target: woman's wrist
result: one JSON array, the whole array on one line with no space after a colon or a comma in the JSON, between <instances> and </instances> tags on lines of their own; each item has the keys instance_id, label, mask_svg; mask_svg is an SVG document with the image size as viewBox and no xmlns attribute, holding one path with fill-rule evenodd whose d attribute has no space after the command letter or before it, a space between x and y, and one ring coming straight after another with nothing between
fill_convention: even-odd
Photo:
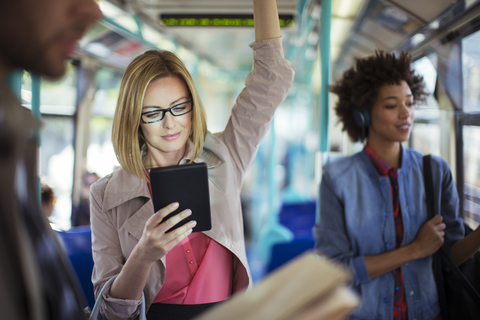
<instances>
[{"instance_id":1,"label":"woman's wrist","mask_svg":"<svg viewBox=\"0 0 480 320\"><path fill-rule=\"evenodd\" d=\"M416 260L424 257L422 254L421 248L420 248L416 242L412 242L411 244L404 247L407 250L410 262L411 261Z\"/></svg>"},{"instance_id":2,"label":"woman's wrist","mask_svg":"<svg viewBox=\"0 0 480 320\"><path fill-rule=\"evenodd\" d=\"M161 258L161 257L157 259L153 260L149 256L139 242L134 248L131 253L128 259L129 260L131 260L135 262L135 264L139 264L143 267L151 267L155 261Z\"/></svg>"},{"instance_id":3,"label":"woman's wrist","mask_svg":"<svg viewBox=\"0 0 480 320\"><path fill-rule=\"evenodd\" d=\"M153 262L146 261L142 259L142 255L137 245L132 251L131 255L128 258L119 275L112 285L109 292L110 296L117 299L133 299L137 300L141 298L141 293L145 285L152 266L153 266Z\"/></svg>"}]
</instances>

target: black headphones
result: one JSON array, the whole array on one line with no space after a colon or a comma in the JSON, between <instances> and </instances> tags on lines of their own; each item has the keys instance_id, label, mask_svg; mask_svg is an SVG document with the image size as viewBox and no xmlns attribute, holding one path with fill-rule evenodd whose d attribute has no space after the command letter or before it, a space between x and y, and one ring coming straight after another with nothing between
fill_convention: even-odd
<instances>
[{"instance_id":1,"label":"black headphones","mask_svg":"<svg viewBox=\"0 0 480 320\"><path fill-rule=\"evenodd\" d=\"M352 114L355 125L360 128L368 128L371 122L370 115L367 111L363 111L353 106L352 110Z\"/></svg>"},{"instance_id":2,"label":"black headphones","mask_svg":"<svg viewBox=\"0 0 480 320\"><path fill-rule=\"evenodd\" d=\"M368 111L361 110L355 107L355 100L353 92L353 88L352 90L350 100L350 101L352 105L352 114L354 123L357 127L362 129L362 141L365 140L365 129L369 127L371 123L371 119L370 114Z\"/></svg>"}]
</instances>

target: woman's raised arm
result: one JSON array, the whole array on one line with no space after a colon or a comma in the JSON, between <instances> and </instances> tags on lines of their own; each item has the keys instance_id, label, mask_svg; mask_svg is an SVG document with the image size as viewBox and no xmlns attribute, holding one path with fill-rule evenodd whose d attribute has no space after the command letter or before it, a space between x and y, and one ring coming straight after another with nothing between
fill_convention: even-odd
<instances>
[{"instance_id":1,"label":"woman's raised arm","mask_svg":"<svg viewBox=\"0 0 480 320\"><path fill-rule=\"evenodd\" d=\"M254 19L255 39L256 42L262 42L260 41L281 37L278 12L276 2L276 0L253 0Z\"/></svg>"}]
</instances>

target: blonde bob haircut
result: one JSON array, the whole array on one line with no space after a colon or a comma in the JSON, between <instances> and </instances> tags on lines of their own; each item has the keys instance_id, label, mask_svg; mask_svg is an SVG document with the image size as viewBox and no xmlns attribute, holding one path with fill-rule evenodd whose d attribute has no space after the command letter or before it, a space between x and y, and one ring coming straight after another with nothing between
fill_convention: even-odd
<instances>
[{"instance_id":1,"label":"blonde bob haircut","mask_svg":"<svg viewBox=\"0 0 480 320\"><path fill-rule=\"evenodd\" d=\"M182 80L186 85L193 101L192 118L192 130L190 137L194 145L194 150L191 162L201 156L207 130L205 112L192 78L185 66L177 56L171 52L158 50L149 50L135 58L128 66L122 79L118 100L113 120L112 135L113 147L119 162L125 170L143 180L147 180L146 173L142 160L147 151L147 146L140 125L141 115L145 93L148 86L152 81L162 78L171 77L176 77Z\"/></svg>"}]
</instances>

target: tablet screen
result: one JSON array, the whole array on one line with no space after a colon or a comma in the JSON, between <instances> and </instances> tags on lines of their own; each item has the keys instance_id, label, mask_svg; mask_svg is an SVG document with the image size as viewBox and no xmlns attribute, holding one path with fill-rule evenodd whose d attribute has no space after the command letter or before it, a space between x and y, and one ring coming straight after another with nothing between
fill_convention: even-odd
<instances>
[{"instance_id":1,"label":"tablet screen","mask_svg":"<svg viewBox=\"0 0 480 320\"><path fill-rule=\"evenodd\" d=\"M179 202L179 208L164 218L165 220L178 213L186 209L190 209L193 213L166 232L168 232L175 229L192 220L197 221L197 225L193 228L193 232L211 230L211 219L210 208L207 167L205 163L193 163L193 164L156 168L150 170L150 180L152 192L152 198L155 212L174 202Z\"/></svg>"}]
</instances>

